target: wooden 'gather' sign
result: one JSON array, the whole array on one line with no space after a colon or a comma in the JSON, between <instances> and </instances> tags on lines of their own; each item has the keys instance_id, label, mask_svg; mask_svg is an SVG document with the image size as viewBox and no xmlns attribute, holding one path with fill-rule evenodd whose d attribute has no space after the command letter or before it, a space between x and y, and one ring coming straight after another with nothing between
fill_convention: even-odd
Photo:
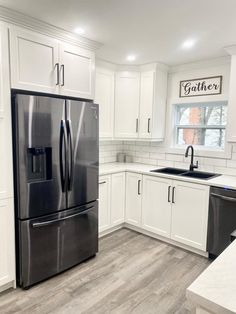
<instances>
[{"instance_id":1,"label":"wooden 'gather' sign","mask_svg":"<svg viewBox=\"0 0 236 314\"><path fill-rule=\"evenodd\" d=\"M222 92L222 76L213 76L215 77L211 77L203 78L186 80L180 81L179 97L188 97L199 96L214 95L221 94Z\"/></svg>"}]
</instances>

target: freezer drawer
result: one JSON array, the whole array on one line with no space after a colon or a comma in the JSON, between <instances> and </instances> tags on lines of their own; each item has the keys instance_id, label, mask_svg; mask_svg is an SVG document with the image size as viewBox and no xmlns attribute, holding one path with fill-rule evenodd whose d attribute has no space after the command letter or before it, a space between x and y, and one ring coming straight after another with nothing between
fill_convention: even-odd
<instances>
[{"instance_id":1,"label":"freezer drawer","mask_svg":"<svg viewBox=\"0 0 236 314\"><path fill-rule=\"evenodd\" d=\"M80 207L54 214L42 217L44 218L27 220L19 222L19 251L18 272L17 278L19 285L25 288L50 277L79 263L80 262L96 254L98 250L98 207L97 202L94 202Z\"/></svg>"}]
</instances>

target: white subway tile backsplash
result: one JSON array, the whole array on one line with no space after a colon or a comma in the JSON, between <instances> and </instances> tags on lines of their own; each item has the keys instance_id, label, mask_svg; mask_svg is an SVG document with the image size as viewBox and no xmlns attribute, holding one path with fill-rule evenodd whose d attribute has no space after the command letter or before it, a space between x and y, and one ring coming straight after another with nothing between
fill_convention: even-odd
<instances>
[{"instance_id":1,"label":"white subway tile backsplash","mask_svg":"<svg viewBox=\"0 0 236 314\"><path fill-rule=\"evenodd\" d=\"M174 167L174 161L160 160L158 160L157 163L158 166L169 167Z\"/></svg>"},{"instance_id":2,"label":"white subway tile backsplash","mask_svg":"<svg viewBox=\"0 0 236 314\"><path fill-rule=\"evenodd\" d=\"M227 160L227 167L230 168L236 168L236 160Z\"/></svg>"},{"instance_id":3,"label":"white subway tile backsplash","mask_svg":"<svg viewBox=\"0 0 236 314\"><path fill-rule=\"evenodd\" d=\"M175 167L187 169L189 168L190 161L190 157L186 158L185 159L184 154L174 154L166 153L166 149L159 143L144 141L112 141L100 141L100 152L99 159L100 163L116 162L117 158L117 153L122 152L126 153L128 155L133 157L133 162L160 166L163 167ZM199 165L198 170L220 173L230 175L236 175L236 144L232 144L232 159L218 158L196 157L194 159L194 164L198 159Z\"/></svg>"},{"instance_id":4,"label":"white subway tile backsplash","mask_svg":"<svg viewBox=\"0 0 236 314\"><path fill-rule=\"evenodd\" d=\"M166 160L173 161L183 162L184 157L183 155L171 154L166 154Z\"/></svg>"}]
</instances>

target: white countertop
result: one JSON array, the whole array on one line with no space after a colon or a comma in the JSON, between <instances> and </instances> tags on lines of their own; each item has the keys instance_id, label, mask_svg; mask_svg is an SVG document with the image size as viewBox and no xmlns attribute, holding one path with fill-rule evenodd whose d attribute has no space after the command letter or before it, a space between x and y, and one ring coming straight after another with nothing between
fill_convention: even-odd
<instances>
[{"instance_id":1,"label":"white countertop","mask_svg":"<svg viewBox=\"0 0 236 314\"><path fill-rule=\"evenodd\" d=\"M150 170L159 169L163 167L134 163L121 163L115 162L117 163L113 163L101 164L99 167L99 174L104 175L121 172L125 171L141 173L143 174L174 179L189 182L202 184L212 186L216 186L220 187L236 189L236 176L223 175L207 180L193 178L174 175L170 175L158 173L150 172Z\"/></svg>"},{"instance_id":2,"label":"white countertop","mask_svg":"<svg viewBox=\"0 0 236 314\"><path fill-rule=\"evenodd\" d=\"M236 241L234 241L196 280L188 287L187 292L187 298L191 301L200 306L213 313L222 314L229 314L236 313Z\"/></svg>"}]
</instances>

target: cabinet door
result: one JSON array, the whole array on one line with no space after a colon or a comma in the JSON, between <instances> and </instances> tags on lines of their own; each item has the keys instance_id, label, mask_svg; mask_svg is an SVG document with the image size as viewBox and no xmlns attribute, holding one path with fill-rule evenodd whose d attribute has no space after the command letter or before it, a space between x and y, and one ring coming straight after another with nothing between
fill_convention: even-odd
<instances>
[{"instance_id":1,"label":"cabinet door","mask_svg":"<svg viewBox=\"0 0 236 314\"><path fill-rule=\"evenodd\" d=\"M172 181L164 178L159 178L151 176L143 176L143 187L142 210L142 227L147 230L168 238L170 237L171 221L171 203Z\"/></svg>"},{"instance_id":2,"label":"cabinet door","mask_svg":"<svg viewBox=\"0 0 236 314\"><path fill-rule=\"evenodd\" d=\"M140 87L140 116L139 137L142 138L150 138L152 134L152 122L153 110L154 92L154 88L155 72L153 71L148 71L146 72L142 72L141 74Z\"/></svg>"},{"instance_id":3,"label":"cabinet door","mask_svg":"<svg viewBox=\"0 0 236 314\"><path fill-rule=\"evenodd\" d=\"M127 173L126 176L126 199L125 218L125 222L137 226L141 226L142 199L142 175L134 173Z\"/></svg>"},{"instance_id":4,"label":"cabinet door","mask_svg":"<svg viewBox=\"0 0 236 314\"><path fill-rule=\"evenodd\" d=\"M204 185L195 184L179 181L174 181L173 188L174 188L174 192L172 208L172 218L171 237L172 239L185 244L201 250L206 251L207 226L208 214L209 191L209 187Z\"/></svg>"},{"instance_id":5,"label":"cabinet door","mask_svg":"<svg viewBox=\"0 0 236 314\"><path fill-rule=\"evenodd\" d=\"M138 138L139 111L139 92L140 74L137 72L119 72L116 74L115 87L115 138Z\"/></svg>"},{"instance_id":6,"label":"cabinet door","mask_svg":"<svg viewBox=\"0 0 236 314\"><path fill-rule=\"evenodd\" d=\"M112 226L115 226L123 223L124 222L125 202L125 173L118 173L112 175L111 192L111 222Z\"/></svg>"},{"instance_id":7,"label":"cabinet door","mask_svg":"<svg viewBox=\"0 0 236 314\"><path fill-rule=\"evenodd\" d=\"M92 99L94 98L94 67L95 69L94 53L92 52L70 44L60 43L60 80L61 94L68 96L79 97L81 98Z\"/></svg>"},{"instance_id":8,"label":"cabinet door","mask_svg":"<svg viewBox=\"0 0 236 314\"><path fill-rule=\"evenodd\" d=\"M15 280L15 256L14 251L15 253L14 242L14 216L13 199L7 199L5 200L0 200L0 287L10 282Z\"/></svg>"},{"instance_id":9,"label":"cabinet door","mask_svg":"<svg viewBox=\"0 0 236 314\"><path fill-rule=\"evenodd\" d=\"M1 65L0 70L0 177L1 175L0 184L0 199L8 198L13 197L13 182L12 159L11 120L11 107L10 84L9 73L8 40L8 31L6 27L0 25L0 61Z\"/></svg>"},{"instance_id":10,"label":"cabinet door","mask_svg":"<svg viewBox=\"0 0 236 314\"><path fill-rule=\"evenodd\" d=\"M100 69L96 69L95 90L95 101L99 106L99 134L100 138L113 138L113 124L114 102L114 72L111 72Z\"/></svg>"},{"instance_id":11,"label":"cabinet door","mask_svg":"<svg viewBox=\"0 0 236 314\"><path fill-rule=\"evenodd\" d=\"M14 88L34 91L52 93L58 93L58 61L58 42L52 38L18 28L12 27L10 29L10 45L11 67L11 87Z\"/></svg>"},{"instance_id":12,"label":"cabinet door","mask_svg":"<svg viewBox=\"0 0 236 314\"><path fill-rule=\"evenodd\" d=\"M110 216L111 206L110 202L111 186L111 177L109 176L100 176L99 179L99 232L101 232L109 228L111 224L110 223Z\"/></svg>"}]
</instances>

